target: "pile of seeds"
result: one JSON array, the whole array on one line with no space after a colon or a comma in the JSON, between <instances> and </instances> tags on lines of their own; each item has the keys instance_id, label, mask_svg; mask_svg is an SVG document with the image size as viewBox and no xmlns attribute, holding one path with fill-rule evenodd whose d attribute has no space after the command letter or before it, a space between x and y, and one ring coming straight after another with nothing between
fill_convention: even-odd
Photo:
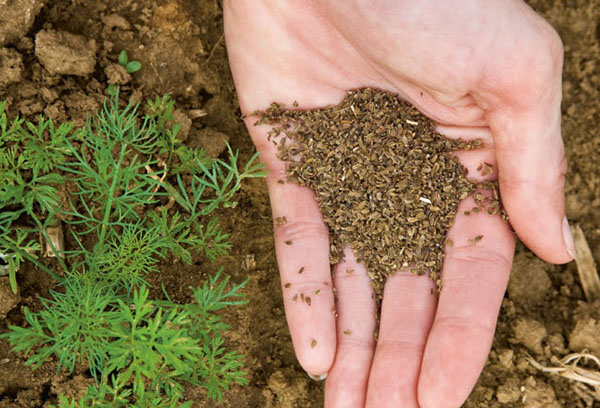
<instances>
[{"instance_id":1,"label":"pile of seeds","mask_svg":"<svg viewBox=\"0 0 600 408\"><path fill-rule=\"evenodd\" d=\"M331 235L331 264L341 261L343 248L350 244L359 262L366 264L377 298L381 299L385 279L391 273L404 268L418 274L429 273L431 278L439 284L444 252L446 234L454 219L459 201L471 194L482 194L477 209L498 212L497 188L491 183L494 196L477 191L490 187L467 180L465 169L451 153L458 149L480 148L481 142L452 141L435 132L433 123L408 103L400 101L394 94L370 88L349 91L341 104L313 110L286 109L275 102L265 112L254 112L260 119L255 123L276 125L269 133L270 140L278 145L280 158L288 163L288 180L310 188L315 191L320 208Z\"/></svg>"}]
</instances>

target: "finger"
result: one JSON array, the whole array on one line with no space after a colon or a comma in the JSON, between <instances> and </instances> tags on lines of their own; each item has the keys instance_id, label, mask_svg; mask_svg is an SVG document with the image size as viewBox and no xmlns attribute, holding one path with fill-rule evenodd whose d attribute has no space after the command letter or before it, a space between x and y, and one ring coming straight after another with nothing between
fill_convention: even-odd
<instances>
[{"instance_id":1,"label":"finger","mask_svg":"<svg viewBox=\"0 0 600 408\"><path fill-rule=\"evenodd\" d=\"M555 263L562 263L570 261L574 252L573 242L565 215L564 193L566 162L563 144L560 134L560 122L558 118L544 118L548 122L538 123L529 118L515 120L519 123L504 131L505 134L496 138L496 152L499 170L499 183L503 204L509 216L511 224L521 240L534 252L544 260ZM539 133L533 137L516 137L510 133L525 135ZM557 107L556 115L560 114Z\"/></svg>"},{"instance_id":2,"label":"finger","mask_svg":"<svg viewBox=\"0 0 600 408\"><path fill-rule=\"evenodd\" d=\"M484 365L491 346L498 313L506 287L511 266L515 240L507 224L498 216L472 213L468 216L463 213L476 205L471 197L460 203L454 225L447 235L454 245L447 248L442 274L442 288L434 321L426 345L418 385L419 406L440 408L461 406L471 391Z\"/></svg>"},{"instance_id":3,"label":"finger","mask_svg":"<svg viewBox=\"0 0 600 408\"><path fill-rule=\"evenodd\" d=\"M417 385L425 346L437 305L437 297L431 294L435 286L428 277L416 277L403 273L389 277L386 284L382 309L379 340L371 372L367 401L367 407L418 407ZM486 148L469 151L458 151L454 153L467 169L469 176L480 180L493 178L494 172L483 177L477 169L483 162L495 167L495 159L492 148L487 147L494 144L488 129L482 128L460 129L444 126L438 126L437 130L447 137L467 140L482 139Z\"/></svg>"},{"instance_id":4,"label":"finger","mask_svg":"<svg viewBox=\"0 0 600 408\"><path fill-rule=\"evenodd\" d=\"M426 276L415 276L407 272L400 272L390 276L385 285L381 314L379 337L369 380L366 408L403 407L418 407L416 390L423 352L435 311L436 299L433 282Z\"/></svg>"},{"instance_id":5,"label":"finger","mask_svg":"<svg viewBox=\"0 0 600 408\"><path fill-rule=\"evenodd\" d=\"M314 378L325 377L333 362L336 348L335 318L331 311L334 307L329 254L329 232L322 218L314 193L309 189L287 181L286 164L277 157L277 147L268 137L269 126L254 127L255 118L246 116L245 121L255 144L260 152L260 160L266 164L268 172L266 179L274 223L274 235L276 255L281 278L285 313L296 356L303 369ZM319 296L313 295L318 291Z\"/></svg>"},{"instance_id":6,"label":"finger","mask_svg":"<svg viewBox=\"0 0 600 408\"><path fill-rule=\"evenodd\" d=\"M562 45L556 33L548 27L533 48L524 48L530 52L520 61L528 65L510 70L511 75L500 74L493 85L487 85L496 97L482 96L482 102L488 106L488 121L494 137L499 171L500 192L512 226L521 240L534 252L544 260L555 263L562 263L570 261L574 252L573 240L565 216L564 191L566 168L565 152L561 135L561 89Z\"/></svg>"},{"instance_id":7,"label":"finger","mask_svg":"<svg viewBox=\"0 0 600 408\"><path fill-rule=\"evenodd\" d=\"M334 283L338 296L337 309L338 316L337 323L337 337L338 341L335 361L327 379L325 390L325 408L363 408L364 404L368 380L375 344L375 336L377 307L366 268L362 264L358 264L351 250L347 247L344 253L344 261L335 266Z\"/></svg>"},{"instance_id":8,"label":"finger","mask_svg":"<svg viewBox=\"0 0 600 408\"><path fill-rule=\"evenodd\" d=\"M484 148L493 148L494 144L494 141L491 133L489 127L472 127L456 126L442 125L438 124L435 129L438 132L448 138L453 139L460 139L469 141L478 140L482 140Z\"/></svg>"},{"instance_id":9,"label":"finger","mask_svg":"<svg viewBox=\"0 0 600 408\"><path fill-rule=\"evenodd\" d=\"M275 222L274 230L276 252L281 278L285 311L296 355L301 366L310 374L317 377L327 373L332 365L336 348L335 318L331 311L334 306L329 259L329 240L328 231L322 219L313 192L308 189L286 182L282 185L273 179L281 180L281 172L271 171L268 182L272 209Z\"/></svg>"}]
</instances>

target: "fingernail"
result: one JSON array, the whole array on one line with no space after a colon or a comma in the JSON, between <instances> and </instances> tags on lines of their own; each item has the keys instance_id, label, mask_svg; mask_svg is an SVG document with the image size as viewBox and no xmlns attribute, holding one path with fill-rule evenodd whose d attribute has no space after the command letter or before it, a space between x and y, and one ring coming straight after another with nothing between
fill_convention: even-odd
<instances>
[{"instance_id":1,"label":"fingernail","mask_svg":"<svg viewBox=\"0 0 600 408\"><path fill-rule=\"evenodd\" d=\"M329 373L325 373L319 376L315 376L309 373L307 373L308 377L315 381L321 381L326 379L328 374Z\"/></svg>"},{"instance_id":2,"label":"fingernail","mask_svg":"<svg viewBox=\"0 0 600 408\"><path fill-rule=\"evenodd\" d=\"M563 233L563 237L566 247L567 251L572 258L576 260L576 253L573 236L566 216L565 216L563 220L563 227L562 225Z\"/></svg>"}]
</instances>

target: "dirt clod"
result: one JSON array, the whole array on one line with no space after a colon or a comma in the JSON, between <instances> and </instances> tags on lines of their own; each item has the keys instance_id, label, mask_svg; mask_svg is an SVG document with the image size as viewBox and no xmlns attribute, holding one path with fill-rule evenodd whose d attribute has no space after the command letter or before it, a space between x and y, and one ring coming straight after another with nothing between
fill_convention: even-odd
<instances>
[{"instance_id":1,"label":"dirt clod","mask_svg":"<svg viewBox=\"0 0 600 408\"><path fill-rule=\"evenodd\" d=\"M230 138L227 134L223 133L212 128L205 128L191 135L190 140L192 146L196 146L206 150L209 157L216 158L225 150Z\"/></svg>"},{"instance_id":2,"label":"dirt clod","mask_svg":"<svg viewBox=\"0 0 600 408\"><path fill-rule=\"evenodd\" d=\"M15 49L0 48L0 87L6 86L20 81L23 69L22 56Z\"/></svg>"},{"instance_id":3,"label":"dirt clod","mask_svg":"<svg viewBox=\"0 0 600 408\"><path fill-rule=\"evenodd\" d=\"M20 40L24 35L31 28L38 13L46 2L46 0L0 0L0 46Z\"/></svg>"},{"instance_id":4,"label":"dirt clod","mask_svg":"<svg viewBox=\"0 0 600 408\"><path fill-rule=\"evenodd\" d=\"M537 304L544 300L552 286L552 283L545 269L554 267L545 263L538 258L530 254L524 253L520 253L515 256L514 263L514 273L511 273L508 285L508 294L510 298L521 304L528 305L532 305ZM531 284L535 281L535 285Z\"/></svg>"},{"instance_id":5,"label":"dirt clod","mask_svg":"<svg viewBox=\"0 0 600 408\"><path fill-rule=\"evenodd\" d=\"M505 383L498 387L496 395L499 403L505 404L517 402L521 398L523 394L520 389L518 382L513 379L508 379Z\"/></svg>"},{"instance_id":6,"label":"dirt clod","mask_svg":"<svg viewBox=\"0 0 600 408\"><path fill-rule=\"evenodd\" d=\"M524 386L524 394L521 400L523 404L522 406L526 408L538 408L542 407L547 408L563 408L556 399L556 394L551 386L541 381L536 380L534 377L528 377Z\"/></svg>"},{"instance_id":7,"label":"dirt clod","mask_svg":"<svg viewBox=\"0 0 600 408\"><path fill-rule=\"evenodd\" d=\"M86 40L84 36L75 35L65 31L59 31L41 30L36 36L35 49L35 53L37 57L44 66L51 74L84 76L93 72L96 62L95 56L96 50L96 44L95 40Z\"/></svg>"},{"instance_id":8,"label":"dirt clod","mask_svg":"<svg viewBox=\"0 0 600 408\"><path fill-rule=\"evenodd\" d=\"M590 317L584 317L579 320L569 335L569 348L574 351L579 352L586 349L596 355L600 355L600 322Z\"/></svg>"},{"instance_id":9,"label":"dirt clod","mask_svg":"<svg viewBox=\"0 0 600 408\"><path fill-rule=\"evenodd\" d=\"M131 80L131 74L122 66L118 64L111 64L105 67L104 71L107 77L107 83L114 85L121 85L129 83Z\"/></svg>"},{"instance_id":10,"label":"dirt clod","mask_svg":"<svg viewBox=\"0 0 600 408\"><path fill-rule=\"evenodd\" d=\"M108 29L112 29L117 28L123 30L129 30L130 26L129 22L123 17L117 14L113 13L102 17L102 21Z\"/></svg>"},{"instance_id":11,"label":"dirt clod","mask_svg":"<svg viewBox=\"0 0 600 408\"><path fill-rule=\"evenodd\" d=\"M547 336L547 331L544 325L537 321L529 318L519 318L516 323L514 329L514 334L518 343L522 344L532 352L538 354L542 354L542 342Z\"/></svg>"},{"instance_id":12,"label":"dirt clod","mask_svg":"<svg viewBox=\"0 0 600 408\"><path fill-rule=\"evenodd\" d=\"M7 313L17 306L20 300L20 295L18 294L15 295L11 290L8 277L2 276L0 279L0 320L6 317Z\"/></svg>"}]
</instances>

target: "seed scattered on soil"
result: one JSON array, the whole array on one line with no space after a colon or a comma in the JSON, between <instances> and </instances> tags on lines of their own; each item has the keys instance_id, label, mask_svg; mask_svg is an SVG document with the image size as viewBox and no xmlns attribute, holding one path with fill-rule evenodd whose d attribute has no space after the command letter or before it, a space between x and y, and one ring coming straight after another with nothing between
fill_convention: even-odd
<instances>
[{"instance_id":1,"label":"seed scattered on soil","mask_svg":"<svg viewBox=\"0 0 600 408\"><path fill-rule=\"evenodd\" d=\"M349 275L354 273L354 270L352 269L347 269L346 271L346 275L347 274Z\"/></svg>"},{"instance_id":2,"label":"seed scattered on soil","mask_svg":"<svg viewBox=\"0 0 600 408\"><path fill-rule=\"evenodd\" d=\"M303 267L302 267L298 270L298 274L302 274L304 272L305 268Z\"/></svg>"},{"instance_id":3,"label":"seed scattered on soil","mask_svg":"<svg viewBox=\"0 0 600 408\"><path fill-rule=\"evenodd\" d=\"M350 330L345 330L343 331L344 335L351 335L352 333L352 331Z\"/></svg>"},{"instance_id":4,"label":"seed scattered on soil","mask_svg":"<svg viewBox=\"0 0 600 408\"><path fill-rule=\"evenodd\" d=\"M311 348L315 348L317 344L317 340L316 339L312 339L311 342Z\"/></svg>"},{"instance_id":5,"label":"seed scattered on soil","mask_svg":"<svg viewBox=\"0 0 600 408\"><path fill-rule=\"evenodd\" d=\"M276 226L280 226L284 225L287 221L286 217L284 216L280 216L282 217L277 217L275 221Z\"/></svg>"},{"instance_id":6,"label":"seed scattered on soil","mask_svg":"<svg viewBox=\"0 0 600 408\"><path fill-rule=\"evenodd\" d=\"M280 179L280 180L277 181L278 184L284 184L285 182L284 181Z\"/></svg>"},{"instance_id":7,"label":"seed scattered on soil","mask_svg":"<svg viewBox=\"0 0 600 408\"><path fill-rule=\"evenodd\" d=\"M315 295L319 295L321 291L322 290L318 289L314 292Z\"/></svg>"},{"instance_id":8,"label":"seed scattered on soil","mask_svg":"<svg viewBox=\"0 0 600 408\"><path fill-rule=\"evenodd\" d=\"M301 302L304 302L305 301L305 297L303 293L300 294Z\"/></svg>"},{"instance_id":9,"label":"seed scattered on soil","mask_svg":"<svg viewBox=\"0 0 600 408\"><path fill-rule=\"evenodd\" d=\"M298 298L298 294L296 294L292 297L292 301L295 302L296 302Z\"/></svg>"},{"instance_id":10,"label":"seed scattered on soil","mask_svg":"<svg viewBox=\"0 0 600 408\"><path fill-rule=\"evenodd\" d=\"M311 304L311 297L307 296L305 297L305 301L309 307Z\"/></svg>"},{"instance_id":11,"label":"seed scattered on soil","mask_svg":"<svg viewBox=\"0 0 600 408\"><path fill-rule=\"evenodd\" d=\"M291 287L291 283L287 283L283 286L286 288L290 288Z\"/></svg>"},{"instance_id":12,"label":"seed scattered on soil","mask_svg":"<svg viewBox=\"0 0 600 408\"><path fill-rule=\"evenodd\" d=\"M287 163L288 181L311 188L315 193L323 217L330 230L330 262L335 263L342 261L344 246L350 245L358 261L365 264L373 287L380 302L385 281L390 274L404 267L416 274L427 274L439 285L447 231L453 223L459 201L473 194L478 209L503 214L495 181L478 182L467 178L467 170L452 153L460 149L470 150L482 147L482 141L450 140L435 132L435 125L412 105L401 101L392 93L366 88L349 91L340 105L308 110L288 109L274 102L266 111L255 113L259 118L255 125L269 124L274 126L269 132L268 140L278 139L278 157Z\"/></svg>"},{"instance_id":13,"label":"seed scattered on soil","mask_svg":"<svg viewBox=\"0 0 600 408\"><path fill-rule=\"evenodd\" d=\"M286 240L283 242L287 245L291 245L292 243L292 241L290 240Z\"/></svg>"}]
</instances>

